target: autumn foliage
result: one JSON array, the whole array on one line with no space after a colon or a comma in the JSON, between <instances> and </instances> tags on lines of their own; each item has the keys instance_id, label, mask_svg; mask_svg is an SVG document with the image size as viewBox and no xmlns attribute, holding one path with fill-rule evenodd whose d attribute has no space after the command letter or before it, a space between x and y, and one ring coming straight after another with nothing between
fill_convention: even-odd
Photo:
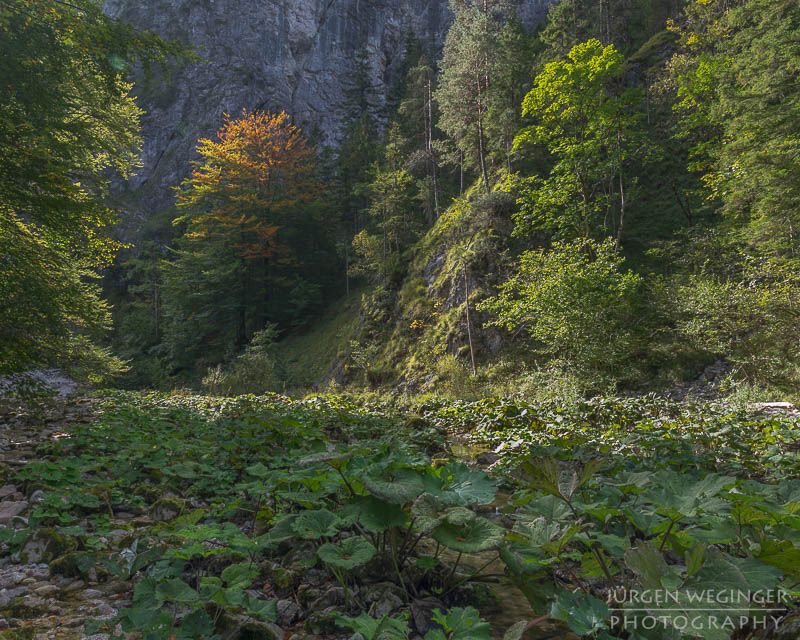
<instances>
[{"instance_id":1,"label":"autumn foliage","mask_svg":"<svg viewBox=\"0 0 800 640\"><path fill-rule=\"evenodd\" d=\"M231 242L241 258L248 260L262 258L286 259L287 249L277 241L277 233L293 209L318 198L321 188L314 175L313 152L299 129L291 124L289 116L284 112L276 114L243 110L241 116L235 119L226 114L224 124L217 133L218 141L200 138L197 150L203 159L184 183L178 197L178 205L190 211L183 219L188 222L187 239L220 239Z\"/></svg>"}]
</instances>

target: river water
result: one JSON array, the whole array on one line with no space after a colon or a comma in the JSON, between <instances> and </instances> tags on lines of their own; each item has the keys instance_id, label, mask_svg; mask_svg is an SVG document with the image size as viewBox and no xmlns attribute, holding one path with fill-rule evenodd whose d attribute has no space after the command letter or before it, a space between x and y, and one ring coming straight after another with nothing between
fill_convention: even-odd
<instances>
[{"instance_id":1,"label":"river water","mask_svg":"<svg viewBox=\"0 0 800 640\"><path fill-rule=\"evenodd\" d=\"M487 583L494 592L501 607L499 611L487 612L481 616L491 624L492 639L501 640L508 629L515 624L523 620L531 621L543 615L533 611L527 598L506 573L505 564L498 556L497 551L488 551L483 553L462 555L461 564L478 569L494 558L494 560L483 569L482 573L493 577L496 582ZM546 621L537 625L525 634L525 640L542 640L549 639L578 640L578 636L570 632L562 622ZM487 446L473 443L458 435L451 435L449 442L453 457L465 463L474 463L476 456L492 450ZM490 507L498 514L508 499L509 495L499 492L495 501ZM443 548L440 554L442 558L448 562L454 562L459 554Z\"/></svg>"}]
</instances>

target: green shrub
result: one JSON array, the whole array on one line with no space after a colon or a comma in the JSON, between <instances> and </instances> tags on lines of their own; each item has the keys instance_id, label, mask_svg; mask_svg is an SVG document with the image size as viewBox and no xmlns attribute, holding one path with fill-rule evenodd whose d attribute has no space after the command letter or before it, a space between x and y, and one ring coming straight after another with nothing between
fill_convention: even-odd
<instances>
[{"instance_id":1,"label":"green shrub","mask_svg":"<svg viewBox=\"0 0 800 640\"><path fill-rule=\"evenodd\" d=\"M731 363L734 379L756 387L791 388L797 384L799 362L796 346L800 335L800 302L797 292L798 276L783 269L777 270L763 264L756 267L748 265L742 278L725 278L704 273L694 274L682 281L661 285L658 295L660 308L674 330L675 340L698 353L726 359Z\"/></svg>"},{"instance_id":2,"label":"green shrub","mask_svg":"<svg viewBox=\"0 0 800 640\"><path fill-rule=\"evenodd\" d=\"M489 325L504 327L510 331L522 329L534 339L534 349L547 360L558 360L588 376L619 377L629 370L638 346L638 338L634 330L639 312L640 276L620 270L623 259L610 239L600 244L589 239L570 243L556 243L548 250L527 251L519 259L517 273L500 287L500 293L478 305L478 309L495 314L496 318Z\"/></svg>"},{"instance_id":3,"label":"green shrub","mask_svg":"<svg viewBox=\"0 0 800 640\"><path fill-rule=\"evenodd\" d=\"M273 352L273 344L278 334L276 325L268 325L264 330L256 332L248 347L228 365L219 365L211 368L201 382L211 395L227 395L256 394L278 390L280 381Z\"/></svg>"}]
</instances>

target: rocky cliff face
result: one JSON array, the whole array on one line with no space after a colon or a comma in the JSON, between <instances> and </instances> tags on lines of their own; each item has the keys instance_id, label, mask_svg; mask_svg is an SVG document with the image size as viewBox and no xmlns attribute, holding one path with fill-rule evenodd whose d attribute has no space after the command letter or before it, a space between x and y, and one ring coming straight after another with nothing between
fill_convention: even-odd
<instances>
[{"instance_id":1,"label":"rocky cliff face","mask_svg":"<svg viewBox=\"0 0 800 640\"><path fill-rule=\"evenodd\" d=\"M340 130L339 110L357 54L365 50L380 103L392 84L403 61L407 36L414 35L437 58L451 19L447 0L147 0L106 0L105 9L112 16L122 18L141 28L193 45L208 62L190 64L174 73L170 79L156 78L138 89L140 104L148 111L144 121L143 169L127 184L127 206L144 216L167 207L174 200L170 188L187 175L198 137L212 136L221 123L223 113L236 113L243 109L287 110L307 132L313 132L322 143L334 143ZM541 18L551 0L521 0L521 16L532 24Z\"/></svg>"}]
</instances>

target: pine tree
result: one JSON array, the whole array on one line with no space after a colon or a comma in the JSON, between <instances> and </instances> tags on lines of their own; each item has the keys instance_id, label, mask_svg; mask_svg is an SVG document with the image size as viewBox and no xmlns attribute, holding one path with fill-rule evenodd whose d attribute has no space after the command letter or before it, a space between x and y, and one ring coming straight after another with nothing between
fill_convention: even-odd
<instances>
[{"instance_id":1,"label":"pine tree","mask_svg":"<svg viewBox=\"0 0 800 640\"><path fill-rule=\"evenodd\" d=\"M440 85L436 92L436 97L441 113L439 127L452 138L459 150L477 165L486 193L490 191L487 160L489 144L487 139L486 120L491 104L492 68L497 50L500 27L499 19L486 0L481 3L471 4L461 0L454 0L451 4L455 12L455 18L446 39L441 67Z\"/></svg>"}]
</instances>

